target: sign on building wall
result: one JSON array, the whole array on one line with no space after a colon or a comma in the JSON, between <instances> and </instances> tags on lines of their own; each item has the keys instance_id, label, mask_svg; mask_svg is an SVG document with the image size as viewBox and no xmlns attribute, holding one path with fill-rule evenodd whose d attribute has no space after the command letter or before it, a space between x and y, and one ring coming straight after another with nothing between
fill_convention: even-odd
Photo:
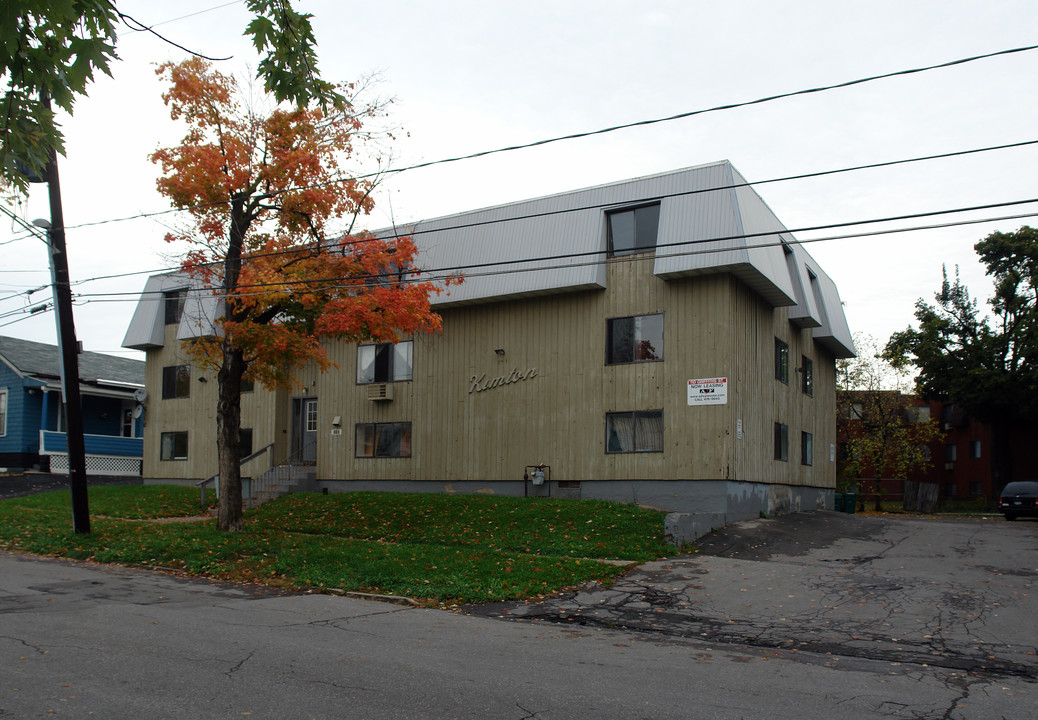
<instances>
[{"instance_id":1,"label":"sign on building wall","mask_svg":"<svg viewBox=\"0 0 1038 720\"><path fill-rule=\"evenodd\" d=\"M700 405L727 404L727 377L720 378L688 379L688 405Z\"/></svg>"}]
</instances>

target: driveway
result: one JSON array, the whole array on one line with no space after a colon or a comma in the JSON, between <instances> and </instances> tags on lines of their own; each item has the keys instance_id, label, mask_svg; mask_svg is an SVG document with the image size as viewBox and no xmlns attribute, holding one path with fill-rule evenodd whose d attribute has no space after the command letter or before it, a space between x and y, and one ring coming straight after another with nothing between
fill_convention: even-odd
<instances>
[{"instance_id":1,"label":"driveway","mask_svg":"<svg viewBox=\"0 0 1038 720\"><path fill-rule=\"evenodd\" d=\"M467 612L502 619L543 621L635 631L658 637L692 639L752 647L836 665L879 660L894 667L941 668L972 675L1038 678L1038 601L1034 586L1038 573L1038 521L1005 522L1001 517L948 519L860 516L829 512L811 512L738 523L701 540L702 553L647 563L607 588L596 584L539 602L470 606Z\"/></svg>"},{"instance_id":2,"label":"driveway","mask_svg":"<svg viewBox=\"0 0 1038 720\"><path fill-rule=\"evenodd\" d=\"M68 489L69 485L68 476L64 474L44 473L33 472L16 474L0 475L0 500L50 491ZM142 484L142 479L137 477L88 476L87 481L88 487L105 485Z\"/></svg>"}]
</instances>

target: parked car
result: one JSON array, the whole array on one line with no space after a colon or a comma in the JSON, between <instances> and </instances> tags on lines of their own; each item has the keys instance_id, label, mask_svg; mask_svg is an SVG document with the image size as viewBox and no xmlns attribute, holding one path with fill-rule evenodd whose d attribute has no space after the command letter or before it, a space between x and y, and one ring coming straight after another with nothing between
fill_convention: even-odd
<instances>
[{"instance_id":1,"label":"parked car","mask_svg":"<svg viewBox=\"0 0 1038 720\"><path fill-rule=\"evenodd\" d=\"M999 500L999 511L1003 513L1007 520L1014 520L1019 516L1025 516L1038 517L1038 506L1036 502L1038 498L1038 481L1018 481L1008 483L1002 491Z\"/></svg>"}]
</instances>

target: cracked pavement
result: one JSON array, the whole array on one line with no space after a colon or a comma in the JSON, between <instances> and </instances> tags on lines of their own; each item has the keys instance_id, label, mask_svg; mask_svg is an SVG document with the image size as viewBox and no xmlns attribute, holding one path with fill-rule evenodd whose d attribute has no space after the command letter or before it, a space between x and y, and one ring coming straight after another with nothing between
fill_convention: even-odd
<instances>
[{"instance_id":1,"label":"cracked pavement","mask_svg":"<svg viewBox=\"0 0 1038 720\"><path fill-rule=\"evenodd\" d=\"M813 512L737 523L701 540L701 553L646 563L608 587L596 584L536 602L472 606L467 611L499 619L534 620L626 630L671 638L695 639L767 649L819 653L831 658L883 661L899 667L938 668L967 672L973 676L1038 678L1038 597L1034 593L1038 570L1038 523L1007 523L999 518L959 520L862 516Z\"/></svg>"},{"instance_id":2,"label":"cracked pavement","mask_svg":"<svg viewBox=\"0 0 1038 720\"><path fill-rule=\"evenodd\" d=\"M479 606L466 613L207 581L136 569L78 563L0 552L0 718L163 718L197 720L249 716L250 720L296 718L539 718L740 720L765 716L782 720L899 718L947 720L1030 718L1037 701L1033 586L1038 545L1038 522L887 520L822 512L733 525L703 542L704 552L641 565L609 588L588 586L537 603Z\"/></svg>"}]
</instances>

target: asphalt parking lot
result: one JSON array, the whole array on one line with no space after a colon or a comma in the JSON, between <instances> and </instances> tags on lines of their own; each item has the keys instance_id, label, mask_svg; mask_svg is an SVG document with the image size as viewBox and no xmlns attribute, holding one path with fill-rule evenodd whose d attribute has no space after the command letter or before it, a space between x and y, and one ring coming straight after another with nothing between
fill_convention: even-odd
<instances>
[{"instance_id":1,"label":"asphalt parking lot","mask_svg":"<svg viewBox=\"0 0 1038 720\"><path fill-rule=\"evenodd\" d=\"M541 601L469 607L468 612L503 619L544 621L636 631L663 637L706 640L782 652L809 652L828 659L882 661L898 667L942 668L971 674L1038 678L1038 629L1034 584L1038 576L1038 520L1005 521L999 516L961 518L846 515L832 512L811 512L737 523L701 540L701 553L646 563L610 586L593 585Z\"/></svg>"}]
</instances>

